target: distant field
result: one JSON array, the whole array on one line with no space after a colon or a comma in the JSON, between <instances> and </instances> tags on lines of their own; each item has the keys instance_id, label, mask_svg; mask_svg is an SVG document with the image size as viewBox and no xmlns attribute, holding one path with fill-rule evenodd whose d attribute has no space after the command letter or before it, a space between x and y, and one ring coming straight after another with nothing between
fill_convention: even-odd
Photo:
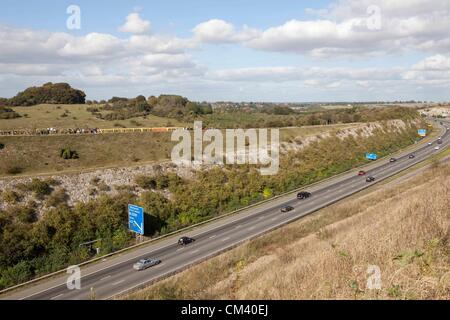
<instances>
[{"instance_id":1,"label":"distant field","mask_svg":"<svg viewBox=\"0 0 450 320\"><path fill-rule=\"evenodd\" d=\"M16 165L20 171L15 174L35 174L74 171L110 166L128 166L146 162L168 160L174 143L170 141L170 133L125 133L123 134L76 135L40 136L30 136L0 137L0 142L6 146L0 152L0 176L12 175L12 170ZM297 128L281 128L280 133L280 141L289 141L297 137L304 137L351 127L359 124L344 124L346 125L312 126ZM64 147L68 147L78 152L80 158L75 160L64 160L59 157L59 150Z\"/></svg>"},{"instance_id":2,"label":"distant field","mask_svg":"<svg viewBox=\"0 0 450 320\"><path fill-rule=\"evenodd\" d=\"M171 119L149 115L145 117L138 117L125 120L106 121L97 118L87 111L87 107L96 107L87 105L43 105L28 107L12 107L12 109L21 115L21 118L11 119L0 119L0 130L44 128L50 127L61 128L83 128L87 127L94 128L112 128L116 126L131 127L149 127L172 126L183 126L185 125L175 119ZM108 112L102 112L105 114Z\"/></svg>"}]
</instances>

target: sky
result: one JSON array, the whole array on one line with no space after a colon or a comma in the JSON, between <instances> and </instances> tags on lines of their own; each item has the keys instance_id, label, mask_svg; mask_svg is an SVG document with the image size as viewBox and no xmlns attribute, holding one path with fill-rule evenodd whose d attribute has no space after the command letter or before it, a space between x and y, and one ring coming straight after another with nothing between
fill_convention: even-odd
<instances>
[{"instance_id":1,"label":"sky","mask_svg":"<svg viewBox=\"0 0 450 320\"><path fill-rule=\"evenodd\" d=\"M107 99L113 96L133 97L140 95L179 94L196 101L262 101L285 102L336 101L385 101L406 100L449 101L450 77L450 1L432 0L320 0L308 1L280 0L276 1L254 0L210 0L122 1L46 0L34 1L2 0L0 14L0 97L10 97L30 86L37 86L49 82L66 82L86 92L88 99Z\"/></svg>"}]
</instances>

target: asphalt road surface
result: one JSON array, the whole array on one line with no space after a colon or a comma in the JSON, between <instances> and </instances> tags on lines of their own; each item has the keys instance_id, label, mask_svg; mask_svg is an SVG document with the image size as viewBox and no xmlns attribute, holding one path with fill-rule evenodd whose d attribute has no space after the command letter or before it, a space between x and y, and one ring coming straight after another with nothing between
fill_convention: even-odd
<instances>
[{"instance_id":1,"label":"asphalt road surface","mask_svg":"<svg viewBox=\"0 0 450 320\"><path fill-rule=\"evenodd\" d=\"M356 176L357 170L317 184L308 189L313 195L305 200L297 200L295 194L287 195L248 209L241 213L206 224L184 234L197 240L184 247L177 245L178 235L119 254L82 268L81 289L69 290L66 283L68 275L63 274L54 278L44 280L38 284L4 294L1 299L27 299L40 300L77 299L90 299L93 292L96 299L107 299L140 287L174 273L181 271L189 266L202 261L252 238L295 220L368 187L430 157L450 145L450 131L441 126L442 143L439 150L433 149L438 145L434 139L432 146L424 145L417 146L414 151L399 153L396 162L390 163L388 159L376 161L366 169L367 174L363 176ZM132 265L141 258L154 258L162 260L161 264L142 271L134 271ZM290 205L296 209L286 213L280 213L280 207ZM376 178L375 182L365 182L368 175ZM414 158L409 158L409 154L415 154ZM444 126L450 126L449 122L445 122Z\"/></svg>"}]
</instances>

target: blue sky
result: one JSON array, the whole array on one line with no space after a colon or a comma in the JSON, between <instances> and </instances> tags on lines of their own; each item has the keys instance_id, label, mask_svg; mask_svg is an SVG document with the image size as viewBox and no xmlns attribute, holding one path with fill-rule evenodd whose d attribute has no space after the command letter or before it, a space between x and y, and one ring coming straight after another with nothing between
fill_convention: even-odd
<instances>
[{"instance_id":1,"label":"blue sky","mask_svg":"<svg viewBox=\"0 0 450 320\"><path fill-rule=\"evenodd\" d=\"M450 4L435 0L407 0L271 1L242 0L220 1L80 1L21 1L3 0L0 15L0 96L9 97L31 85L39 85L47 81L68 82L86 92L91 99L101 99L116 95L128 96L173 93L180 94L194 100L277 101L424 100L447 101L448 97L450 66L449 50ZM67 7L73 4L81 9L81 30L70 30L66 28Z\"/></svg>"}]
</instances>

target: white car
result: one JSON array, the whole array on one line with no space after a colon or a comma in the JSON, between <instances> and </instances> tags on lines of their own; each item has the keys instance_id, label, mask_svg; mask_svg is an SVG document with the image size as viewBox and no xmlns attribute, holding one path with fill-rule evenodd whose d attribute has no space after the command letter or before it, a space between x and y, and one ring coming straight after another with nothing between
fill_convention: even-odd
<instances>
[{"instance_id":1,"label":"white car","mask_svg":"<svg viewBox=\"0 0 450 320\"><path fill-rule=\"evenodd\" d=\"M437 146L433 149L438 150L441 148L438 146Z\"/></svg>"},{"instance_id":2,"label":"white car","mask_svg":"<svg viewBox=\"0 0 450 320\"><path fill-rule=\"evenodd\" d=\"M161 263L161 260L153 259L142 259L133 265L133 269L139 271L144 270L150 267L157 265Z\"/></svg>"}]
</instances>

